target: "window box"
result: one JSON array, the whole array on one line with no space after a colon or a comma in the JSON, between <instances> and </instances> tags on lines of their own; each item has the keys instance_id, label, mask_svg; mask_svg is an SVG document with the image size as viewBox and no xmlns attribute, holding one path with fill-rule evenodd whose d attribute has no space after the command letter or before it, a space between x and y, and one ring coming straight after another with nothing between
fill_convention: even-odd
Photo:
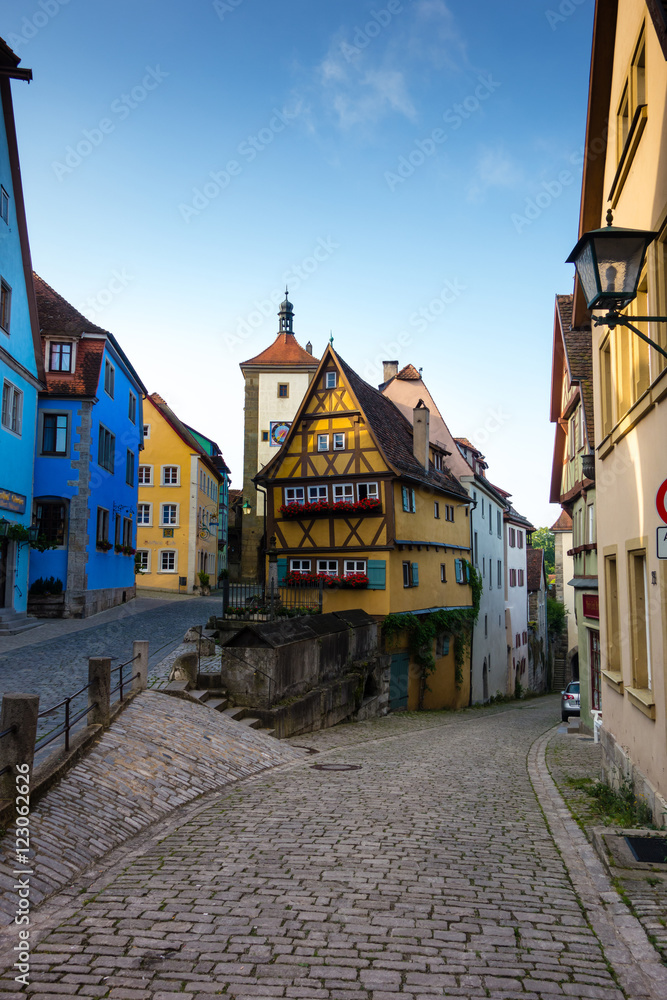
<instances>
[{"instance_id":1,"label":"window box","mask_svg":"<svg viewBox=\"0 0 667 1000\"><path fill-rule=\"evenodd\" d=\"M314 515L361 514L378 514L382 512L382 505L380 499L370 497L359 501L349 501L345 500L332 503L324 500L303 502L294 501L280 506L279 511L283 518L290 519Z\"/></svg>"},{"instance_id":2,"label":"window box","mask_svg":"<svg viewBox=\"0 0 667 1000\"><path fill-rule=\"evenodd\" d=\"M96 546L97 550L104 552L108 552L113 546L111 542L107 541L97 541Z\"/></svg>"},{"instance_id":3,"label":"window box","mask_svg":"<svg viewBox=\"0 0 667 1000\"><path fill-rule=\"evenodd\" d=\"M289 571L284 578L284 585L289 587L318 586L321 580L324 586L330 588L345 588L364 589L368 587L369 581L368 576L363 573L350 573L343 576L331 575L323 572L315 574L296 571Z\"/></svg>"}]
</instances>

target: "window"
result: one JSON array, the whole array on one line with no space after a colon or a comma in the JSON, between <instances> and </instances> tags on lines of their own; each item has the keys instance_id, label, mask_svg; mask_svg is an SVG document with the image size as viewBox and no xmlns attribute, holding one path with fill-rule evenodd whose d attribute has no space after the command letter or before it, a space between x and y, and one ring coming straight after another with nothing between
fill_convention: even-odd
<instances>
[{"instance_id":1,"label":"window","mask_svg":"<svg viewBox=\"0 0 667 1000\"><path fill-rule=\"evenodd\" d=\"M108 542L109 528L109 510L99 507L97 509L97 516L96 539L97 543Z\"/></svg>"},{"instance_id":2,"label":"window","mask_svg":"<svg viewBox=\"0 0 667 1000\"><path fill-rule=\"evenodd\" d=\"M285 504L296 503L303 503L305 494L304 487L286 487L284 491L285 497Z\"/></svg>"},{"instance_id":3,"label":"window","mask_svg":"<svg viewBox=\"0 0 667 1000\"><path fill-rule=\"evenodd\" d=\"M447 521L454 522L454 506L446 504L445 507L445 518ZM466 512L467 514L467 509Z\"/></svg>"},{"instance_id":4,"label":"window","mask_svg":"<svg viewBox=\"0 0 667 1000\"><path fill-rule=\"evenodd\" d=\"M35 519L38 526L39 536L44 536L49 543L61 546L65 544L66 511L66 504L62 501L38 501L35 506Z\"/></svg>"},{"instance_id":5,"label":"window","mask_svg":"<svg viewBox=\"0 0 667 1000\"><path fill-rule=\"evenodd\" d=\"M0 327L7 333L9 333L10 327L11 299L11 288L4 280L0 279Z\"/></svg>"},{"instance_id":6,"label":"window","mask_svg":"<svg viewBox=\"0 0 667 1000\"><path fill-rule=\"evenodd\" d=\"M526 644L527 642L527 632L525 631L523 631L522 636L522 644Z\"/></svg>"},{"instance_id":7,"label":"window","mask_svg":"<svg viewBox=\"0 0 667 1000\"><path fill-rule=\"evenodd\" d=\"M502 537L502 515L500 509L497 512L497 537L500 538Z\"/></svg>"},{"instance_id":8,"label":"window","mask_svg":"<svg viewBox=\"0 0 667 1000\"><path fill-rule=\"evenodd\" d=\"M621 662L620 655L622 638L619 614L617 568L617 561L615 556L605 557L606 600L607 610L607 669L612 672L621 673Z\"/></svg>"},{"instance_id":9,"label":"window","mask_svg":"<svg viewBox=\"0 0 667 1000\"><path fill-rule=\"evenodd\" d=\"M441 564L440 567L440 572L441 580L442 584L447 582L446 575L446 564Z\"/></svg>"},{"instance_id":10,"label":"window","mask_svg":"<svg viewBox=\"0 0 667 1000\"><path fill-rule=\"evenodd\" d=\"M264 442L268 442L269 438L269 431L262 431L262 441Z\"/></svg>"},{"instance_id":11,"label":"window","mask_svg":"<svg viewBox=\"0 0 667 1000\"><path fill-rule=\"evenodd\" d=\"M344 575L356 573L366 573L366 560L344 560Z\"/></svg>"},{"instance_id":12,"label":"window","mask_svg":"<svg viewBox=\"0 0 667 1000\"><path fill-rule=\"evenodd\" d=\"M45 412L43 415L42 432L42 444L41 453L48 455L63 455L67 454L68 429L68 418L67 414L54 414Z\"/></svg>"},{"instance_id":13,"label":"window","mask_svg":"<svg viewBox=\"0 0 667 1000\"><path fill-rule=\"evenodd\" d=\"M499 590L502 586L502 561L498 559L497 564L497 586Z\"/></svg>"},{"instance_id":14,"label":"window","mask_svg":"<svg viewBox=\"0 0 667 1000\"><path fill-rule=\"evenodd\" d=\"M72 343L57 343L51 342L49 354L49 371L57 371L70 372L72 369Z\"/></svg>"},{"instance_id":15,"label":"window","mask_svg":"<svg viewBox=\"0 0 667 1000\"><path fill-rule=\"evenodd\" d=\"M278 384L277 390L277 394L278 398L289 398L289 384L284 383L282 384Z\"/></svg>"},{"instance_id":16,"label":"window","mask_svg":"<svg viewBox=\"0 0 667 1000\"><path fill-rule=\"evenodd\" d=\"M140 503L137 508L137 525L151 525L152 521L152 504Z\"/></svg>"},{"instance_id":17,"label":"window","mask_svg":"<svg viewBox=\"0 0 667 1000\"><path fill-rule=\"evenodd\" d=\"M510 587L516 586L516 569L509 569L509 583Z\"/></svg>"},{"instance_id":18,"label":"window","mask_svg":"<svg viewBox=\"0 0 667 1000\"><path fill-rule=\"evenodd\" d=\"M0 217L5 223L9 224L9 196L4 187L0 186Z\"/></svg>"},{"instance_id":19,"label":"window","mask_svg":"<svg viewBox=\"0 0 667 1000\"><path fill-rule=\"evenodd\" d=\"M474 535L474 545L473 554L475 568L479 566L478 553L478 534L475 530Z\"/></svg>"},{"instance_id":20,"label":"window","mask_svg":"<svg viewBox=\"0 0 667 1000\"><path fill-rule=\"evenodd\" d=\"M465 564L464 560L460 559L455 559L455 576L457 584L465 584L469 582L470 577L469 570L469 566Z\"/></svg>"},{"instance_id":21,"label":"window","mask_svg":"<svg viewBox=\"0 0 667 1000\"><path fill-rule=\"evenodd\" d=\"M524 536L522 531L517 530L516 535L517 543L517 547L522 550L524 546Z\"/></svg>"},{"instance_id":22,"label":"window","mask_svg":"<svg viewBox=\"0 0 667 1000\"><path fill-rule=\"evenodd\" d=\"M144 440L146 440L150 438L150 425L144 424L142 428L142 431Z\"/></svg>"},{"instance_id":23,"label":"window","mask_svg":"<svg viewBox=\"0 0 667 1000\"><path fill-rule=\"evenodd\" d=\"M626 152L626 146L632 134L636 135L637 131L635 117L637 112L646 102L645 63L645 35L643 27L631 61L630 69L624 85L617 112L617 162L621 160Z\"/></svg>"},{"instance_id":24,"label":"window","mask_svg":"<svg viewBox=\"0 0 667 1000\"><path fill-rule=\"evenodd\" d=\"M128 449L126 452L126 484L133 487L134 485L134 470L135 456L133 452Z\"/></svg>"},{"instance_id":25,"label":"window","mask_svg":"<svg viewBox=\"0 0 667 1000\"><path fill-rule=\"evenodd\" d=\"M377 483L359 483L357 486L357 495L359 500L370 499L379 499L379 487Z\"/></svg>"},{"instance_id":26,"label":"window","mask_svg":"<svg viewBox=\"0 0 667 1000\"><path fill-rule=\"evenodd\" d=\"M161 526L172 526L178 524L178 504L161 504Z\"/></svg>"},{"instance_id":27,"label":"window","mask_svg":"<svg viewBox=\"0 0 667 1000\"><path fill-rule=\"evenodd\" d=\"M115 445L115 436L101 424L99 430L98 453L98 465L113 473L114 469Z\"/></svg>"},{"instance_id":28,"label":"window","mask_svg":"<svg viewBox=\"0 0 667 1000\"><path fill-rule=\"evenodd\" d=\"M317 448L318 452L328 451L329 447L329 438L328 434L318 434L317 439Z\"/></svg>"},{"instance_id":29,"label":"window","mask_svg":"<svg viewBox=\"0 0 667 1000\"><path fill-rule=\"evenodd\" d=\"M133 522L131 518L123 517L123 530L122 537L123 545L127 547L132 547Z\"/></svg>"},{"instance_id":30,"label":"window","mask_svg":"<svg viewBox=\"0 0 667 1000\"><path fill-rule=\"evenodd\" d=\"M108 358L105 362L104 385L105 392L112 398L114 397L115 375L115 370Z\"/></svg>"},{"instance_id":31,"label":"window","mask_svg":"<svg viewBox=\"0 0 667 1000\"><path fill-rule=\"evenodd\" d=\"M332 576L336 576L338 572L338 564L337 560L318 560L317 565L317 572Z\"/></svg>"},{"instance_id":32,"label":"window","mask_svg":"<svg viewBox=\"0 0 667 1000\"><path fill-rule=\"evenodd\" d=\"M524 570L520 568L517 572L517 584L520 588L524 586Z\"/></svg>"},{"instance_id":33,"label":"window","mask_svg":"<svg viewBox=\"0 0 667 1000\"><path fill-rule=\"evenodd\" d=\"M440 506L439 502L435 501L434 504L434 518L439 519L440 517Z\"/></svg>"},{"instance_id":34,"label":"window","mask_svg":"<svg viewBox=\"0 0 667 1000\"><path fill-rule=\"evenodd\" d=\"M587 543L594 543L596 540L596 533L595 512L594 505L591 504L587 506Z\"/></svg>"},{"instance_id":35,"label":"window","mask_svg":"<svg viewBox=\"0 0 667 1000\"><path fill-rule=\"evenodd\" d=\"M334 433L333 438L333 446L334 450L345 450L345 433Z\"/></svg>"},{"instance_id":36,"label":"window","mask_svg":"<svg viewBox=\"0 0 667 1000\"><path fill-rule=\"evenodd\" d=\"M486 498L482 497L481 502L481 518L483 519L485 515L485 499Z\"/></svg>"},{"instance_id":37,"label":"window","mask_svg":"<svg viewBox=\"0 0 667 1000\"><path fill-rule=\"evenodd\" d=\"M442 634L436 637L436 656L440 657L449 655L450 649L450 636L446 634Z\"/></svg>"},{"instance_id":38,"label":"window","mask_svg":"<svg viewBox=\"0 0 667 1000\"><path fill-rule=\"evenodd\" d=\"M492 534L493 530L493 509L489 503L489 534Z\"/></svg>"},{"instance_id":39,"label":"window","mask_svg":"<svg viewBox=\"0 0 667 1000\"><path fill-rule=\"evenodd\" d=\"M325 388L328 389L336 388L337 384L337 373L334 371L330 371L325 373Z\"/></svg>"},{"instance_id":40,"label":"window","mask_svg":"<svg viewBox=\"0 0 667 1000\"><path fill-rule=\"evenodd\" d=\"M341 502L354 502L354 489L353 484L334 484L333 489L333 497L334 503Z\"/></svg>"},{"instance_id":41,"label":"window","mask_svg":"<svg viewBox=\"0 0 667 1000\"><path fill-rule=\"evenodd\" d=\"M414 489L403 486L402 489L402 506L404 511L413 513L416 512L416 497Z\"/></svg>"},{"instance_id":42,"label":"window","mask_svg":"<svg viewBox=\"0 0 667 1000\"><path fill-rule=\"evenodd\" d=\"M489 590L493 590L493 562L491 558L489 560Z\"/></svg>"},{"instance_id":43,"label":"window","mask_svg":"<svg viewBox=\"0 0 667 1000\"><path fill-rule=\"evenodd\" d=\"M410 562L405 561L402 563L403 583L404 589L412 586L411 566Z\"/></svg>"},{"instance_id":44,"label":"window","mask_svg":"<svg viewBox=\"0 0 667 1000\"><path fill-rule=\"evenodd\" d=\"M308 502L328 501L328 487L325 485L308 486Z\"/></svg>"},{"instance_id":45,"label":"window","mask_svg":"<svg viewBox=\"0 0 667 1000\"><path fill-rule=\"evenodd\" d=\"M648 629L649 621L647 605L646 552L642 550L630 552L628 556L629 562L628 566L630 598L630 612L629 621L631 638L633 688L652 689L649 637Z\"/></svg>"},{"instance_id":46,"label":"window","mask_svg":"<svg viewBox=\"0 0 667 1000\"><path fill-rule=\"evenodd\" d=\"M292 559L290 562L290 572L301 574L301 575L310 574L311 570L311 559Z\"/></svg>"},{"instance_id":47,"label":"window","mask_svg":"<svg viewBox=\"0 0 667 1000\"><path fill-rule=\"evenodd\" d=\"M485 637L488 637L488 615L485 614L484 619L484 633Z\"/></svg>"},{"instance_id":48,"label":"window","mask_svg":"<svg viewBox=\"0 0 667 1000\"><path fill-rule=\"evenodd\" d=\"M519 648L521 645L521 637L519 633L518 632L515 636L515 648Z\"/></svg>"},{"instance_id":49,"label":"window","mask_svg":"<svg viewBox=\"0 0 667 1000\"><path fill-rule=\"evenodd\" d=\"M173 550L162 550L160 553L160 572L176 572L176 552Z\"/></svg>"},{"instance_id":50,"label":"window","mask_svg":"<svg viewBox=\"0 0 667 1000\"><path fill-rule=\"evenodd\" d=\"M151 486L153 483L153 467L149 465L139 465L138 470L138 485L143 486Z\"/></svg>"},{"instance_id":51,"label":"window","mask_svg":"<svg viewBox=\"0 0 667 1000\"><path fill-rule=\"evenodd\" d=\"M141 572L150 572L150 550L138 550L136 554L136 565Z\"/></svg>"},{"instance_id":52,"label":"window","mask_svg":"<svg viewBox=\"0 0 667 1000\"><path fill-rule=\"evenodd\" d=\"M442 453L438 451L434 450L433 455L434 468L437 470L442 470L443 464L442 457Z\"/></svg>"},{"instance_id":53,"label":"window","mask_svg":"<svg viewBox=\"0 0 667 1000\"><path fill-rule=\"evenodd\" d=\"M137 401L136 397L134 393L130 391L129 393L129 397L128 416L130 421L134 424L136 423L136 407Z\"/></svg>"},{"instance_id":54,"label":"window","mask_svg":"<svg viewBox=\"0 0 667 1000\"><path fill-rule=\"evenodd\" d=\"M162 466L162 485L178 486L180 482L180 466Z\"/></svg>"},{"instance_id":55,"label":"window","mask_svg":"<svg viewBox=\"0 0 667 1000\"><path fill-rule=\"evenodd\" d=\"M121 539L121 520L120 515L116 514L114 520L114 541L115 545L119 546L122 544Z\"/></svg>"}]
</instances>

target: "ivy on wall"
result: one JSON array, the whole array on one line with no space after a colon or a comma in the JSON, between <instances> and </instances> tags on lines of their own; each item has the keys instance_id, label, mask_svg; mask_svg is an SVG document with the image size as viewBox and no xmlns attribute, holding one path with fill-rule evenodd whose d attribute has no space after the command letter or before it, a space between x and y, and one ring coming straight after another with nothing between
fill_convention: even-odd
<instances>
[{"instance_id":1,"label":"ivy on wall","mask_svg":"<svg viewBox=\"0 0 667 1000\"><path fill-rule=\"evenodd\" d=\"M464 560L466 575L472 594L472 606L468 608L443 610L424 615L416 615L412 613L387 615L382 625L383 636L389 645L400 632L406 632L411 659L420 667L419 709L423 709L424 696L428 688L428 678L435 669L434 642L439 635L448 635L453 638L456 688L460 689L463 682L463 668L470 643L473 629L478 617L483 584L482 576L469 562Z\"/></svg>"}]
</instances>

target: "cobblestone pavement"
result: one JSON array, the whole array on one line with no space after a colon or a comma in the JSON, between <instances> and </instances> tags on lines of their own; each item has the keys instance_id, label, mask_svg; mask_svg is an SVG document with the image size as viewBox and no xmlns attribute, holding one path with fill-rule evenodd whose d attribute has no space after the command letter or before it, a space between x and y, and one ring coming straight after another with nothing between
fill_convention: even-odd
<instances>
[{"instance_id":1,"label":"cobblestone pavement","mask_svg":"<svg viewBox=\"0 0 667 1000\"><path fill-rule=\"evenodd\" d=\"M130 859L122 856L93 881L83 880L44 904L36 920L31 961L32 1000L85 996L124 1000L206 1000L223 995L241 1000L300 998L307 1000L425 1000L434 996L534 1000L563 997L608 999L665 997L643 979L635 991L622 992L610 963L622 950L615 932L604 929L604 948L582 904L577 883L567 873L572 853L563 835L565 806L544 766L544 746L558 713L559 700L552 696L523 706L385 718L291 740L321 751L240 783L154 833ZM18 999L10 969L0 981L0 995ZM543 790L545 812L536 797L531 780ZM557 827L558 848L544 818Z\"/></svg>"},{"instance_id":2,"label":"cobblestone pavement","mask_svg":"<svg viewBox=\"0 0 667 1000\"><path fill-rule=\"evenodd\" d=\"M547 763L561 794L585 829L589 838L593 828L602 826L606 821L591 806L591 797L573 782L589 779L597 780L601 773L602 747L589 739L559 731L550 741L547 753ZM654 871L649 873L615 867L614 877L619 890L629 902L631 909L662 956L663 960L667 964L667 875Z\"/></svg>"},{"instance_id":3,"label":"cobblestone pavement","mask_svg":"<svg viewBox=\"0 0 667 1000\"><path fill-rule=\"evenodd\" d=\"M110 656L113 666L131 659L133 640L149 640L149 686L160 685L166 678L165 668L158 667L171 649L181 642L188 626L204 623L220 606L220 597L165 601L141 598L82 621L61 620L48 623L28 633L13 637L0 637L0 693L11 692L39 693L41 710L55 704L88 682L88 656Z\"/></svg>"}]
</instances>

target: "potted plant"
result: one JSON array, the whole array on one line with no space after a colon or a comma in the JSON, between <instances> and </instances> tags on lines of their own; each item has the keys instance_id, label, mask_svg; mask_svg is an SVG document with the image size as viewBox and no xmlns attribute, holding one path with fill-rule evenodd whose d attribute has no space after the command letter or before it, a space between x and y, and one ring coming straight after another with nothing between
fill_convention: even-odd
<instances>
[{"instance_id":1,"label":"potted plant","mask_svg":"<svg viewBox=\"0 0 667 1000\"><path fill-rule=\"evenodd\" d=\"M209 574L202 572L198 572L198 577L200 585L200 592L202 596L206 596L210 595L210 578Z\"/></svg>"},{"instance_id":2,"label":"potted plant","mask_svg":"<svg viewBox=\"0 0 667 1000\"><path fill-rule=\"evenodd\" d=\"M28 613L40 618L58 618L63 616L65 596L63 592L63 583L61 579L52 576L45 579L41 577L35 580L30 588L28 596Z\"/></svg>"},{"instance_id":3,"label":"potted plant","mask_svg":"<svg viewBox=\"0 0 667 1000\"><path fill-rule=\"evenodd\" d=\"M113 546L111 542L105 540L101 540L96 542L96 548L100 551L104 552L108 552Z\"/></svg>"}]
</instances>

